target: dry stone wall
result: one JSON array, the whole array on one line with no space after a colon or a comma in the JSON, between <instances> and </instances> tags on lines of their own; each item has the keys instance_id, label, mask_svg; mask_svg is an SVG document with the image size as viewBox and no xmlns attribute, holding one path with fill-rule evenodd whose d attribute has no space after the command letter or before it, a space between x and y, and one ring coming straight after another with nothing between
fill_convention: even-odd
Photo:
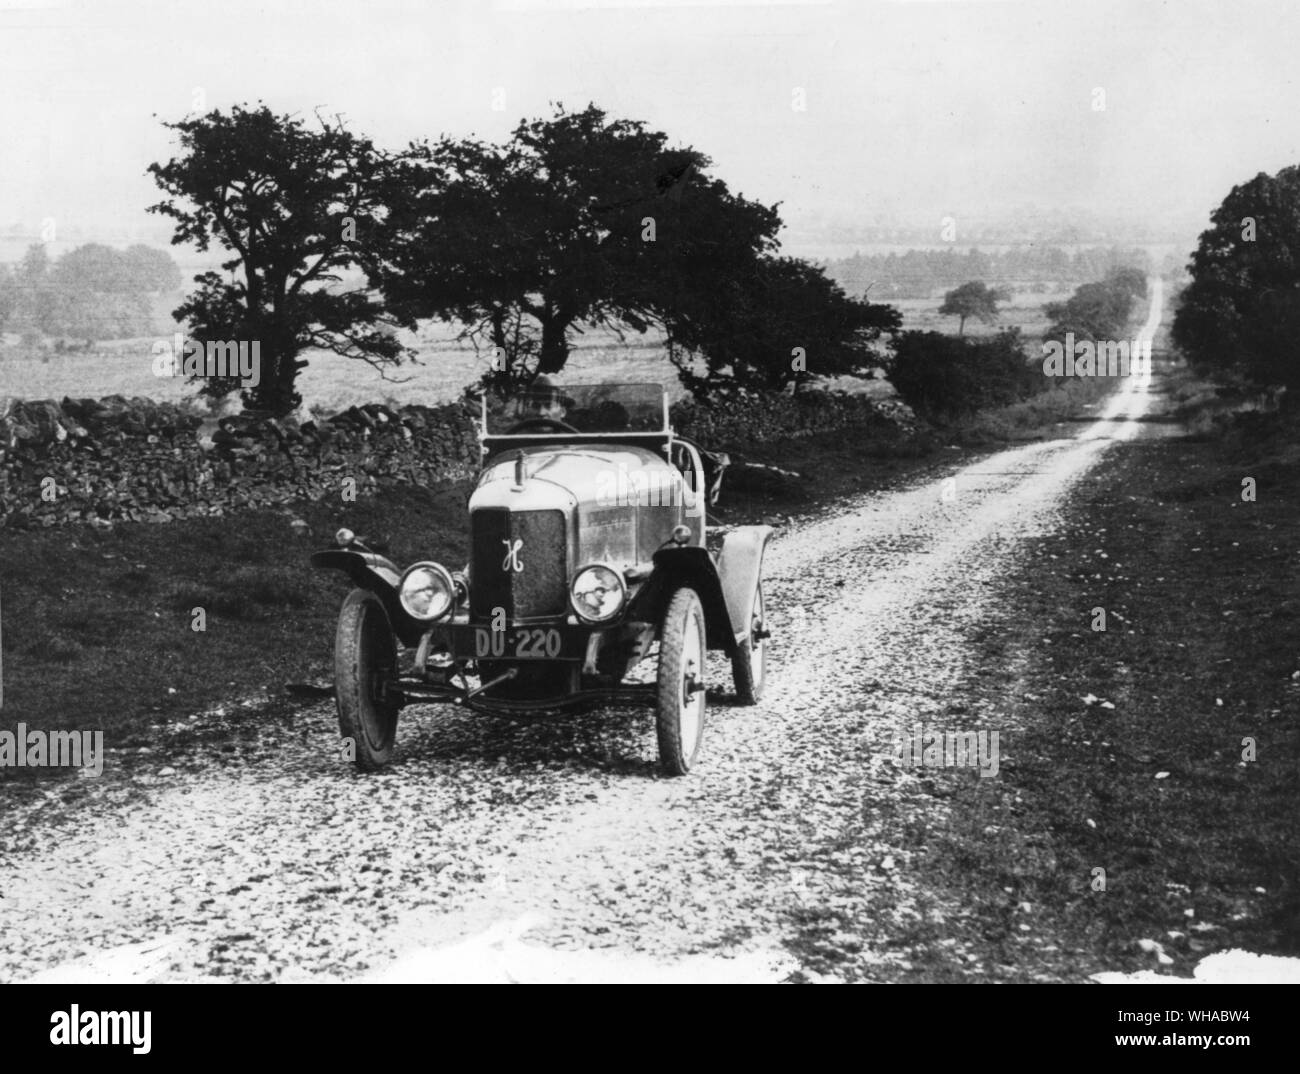
<instances>
[{"instance_id":1,"label":"dry stone wall","mask_svg":"<svg viewBox=\"0 0 1300 1074\"><path fill-rule=\"evenodd\" d=\"M398 484L425 484L471 476L480 458L472 411L460 405L392 409L377 404L351 408L323 421L298 423L246 416L223 419L219 427L180 406L113 396L103 399L11 402L0 416L0 528L123 521L161 522L179 518L222 515L233 511L340 494L349 479L358 497ZM686 401L673 410L676 428L707 446L738 448L746 444L865 425L909 424L907 409L857 396L810 393L798 396L745 393L708 407Z\"/></svg>"},{"instance_id":2,"label":"dry stone wall","mask_svg":"<svg viewBox=\"0 0 1300 1074\"><path fill-rule=\"evenodd\" d=\"M790 394L736 390L704 407L686 400L673 408L674 428L705 446L736 447L777 439L796 438L851 428L890 427L910 432L916 428L917 422L909 407L895 399L881 400L859 394L813 391Z\"/></svg>"}]
</instances>

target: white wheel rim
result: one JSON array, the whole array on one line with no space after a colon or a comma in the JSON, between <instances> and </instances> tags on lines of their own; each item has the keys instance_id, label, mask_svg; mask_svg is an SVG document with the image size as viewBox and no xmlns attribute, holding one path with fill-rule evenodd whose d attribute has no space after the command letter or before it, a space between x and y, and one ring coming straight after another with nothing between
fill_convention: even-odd
<instances>
[{"instance_id":1,"label":"white wheel rim","mask_svg":"<svg viewBox=\"0 0 1300 1074\"><path fill-rule=\"evenodd\" d=\"M751 621L751 664L753 683L755 690L761 685L763 680L765 659L765 639L755 637L755 631L764 629L763 625L765 613L763 594L760 586L756 594L755 611Z\"/></svg>"},{"instance_id":2,"label":"white wheel rim","mask_svg":"<svg viewBox=\"0 0 1300 1074\"><path fill-rule=\"evenodd\" d=\"M688 615L683 635L682 662L682 681L679 696L679 728L683 757L688 760L695 751L702 725L705 692L703 688L704 654L697 618L694 614ZM687 688L691 678L699 689L688 695Z\"/></svg>"}]
</instances>

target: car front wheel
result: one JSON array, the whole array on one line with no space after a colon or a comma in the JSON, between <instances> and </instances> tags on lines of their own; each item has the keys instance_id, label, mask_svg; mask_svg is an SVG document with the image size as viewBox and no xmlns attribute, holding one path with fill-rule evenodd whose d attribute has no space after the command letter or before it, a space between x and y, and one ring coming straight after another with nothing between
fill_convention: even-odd
<instances>
[{"instance_id":1,"label":"car front wheel","mask_svg":"<svg viewBox=\"0 0 1300 1074\"><path fill-rule=\"evenodd\" d=\"M701 743L704 723L706 639L704 614L699 598L693 589L684 587L676 590L669 600L662 625L657 680L656 709L657 733L661 767L668 776L686 775L694 763Z\"/></svg>"},{"instance_id":2,"label":"car front wheel","mask_svg":"<svg viewBox=\"0 0 1300 1074\"><path fill-rule=\"evenodd\" d=\"M354 761L359 770L374 770L387 765L392 759L400 703L386 686L395 676L397 664L396 643L386 611L376 594L363 589L354 589L344 601L338 621L335 646L335 688L340 730L345 743L351 742Z\"/></svg>"}]
</instances>

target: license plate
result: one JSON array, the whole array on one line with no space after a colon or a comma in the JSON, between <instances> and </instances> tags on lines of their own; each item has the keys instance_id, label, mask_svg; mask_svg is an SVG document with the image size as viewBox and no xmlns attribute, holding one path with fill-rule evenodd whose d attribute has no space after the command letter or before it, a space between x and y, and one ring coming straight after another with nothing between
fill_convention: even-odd
<instances>
[{"instance_id":1,"label":"license plate","mask_svg":"<svg viewBox=\"0 0 1300 1074\"><path fill-rule=\"evenodd\" d=\"M480 659L507 659L516 660L539 659L556 659L561 656L564 646L562 632L555 628L539 628L521 627L505 630L494 630L484 627L475 627L473 631L473 657Z\"/></svg>"}]
</instances>

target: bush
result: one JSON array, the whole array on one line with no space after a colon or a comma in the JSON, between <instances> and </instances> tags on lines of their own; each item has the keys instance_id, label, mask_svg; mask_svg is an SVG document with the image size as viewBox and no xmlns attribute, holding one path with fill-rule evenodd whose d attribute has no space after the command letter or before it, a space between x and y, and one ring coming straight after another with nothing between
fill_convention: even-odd
<instances>
[{"instance_id":1,"label":"bush","mask_svg":"<svg viewBox=\"0 0 1300 1074\"><path fill-rule=\"evenodd\" d=\"M1078 340L1097 340L1116 339L1123 333L1130 318L1135 301L1146 296L1146 277L1139 269L1128 267L1118 267L1111 270L1103 280L1081 285L1066 302L1048 304L1044 308L1046 315L1054 322L1045 335L1045 339L1065 341L1069 332Z\"/></svg>"},{"instance_id":2,"label":"bush","mask_svg":"<svg viewBox=\"0 0 1300 1074\"><path fill-rule=\"evenodd\" d=\"M1040 371L1029 363L1021 347L1019 330L1007 329L991 339L976 341L934 332L906 332L894 341L887 376L901 397L917 413L933 420L949 421L991 406L1000 406L1022 400L1046 387Z\"/></svg>"}]
</instances>

